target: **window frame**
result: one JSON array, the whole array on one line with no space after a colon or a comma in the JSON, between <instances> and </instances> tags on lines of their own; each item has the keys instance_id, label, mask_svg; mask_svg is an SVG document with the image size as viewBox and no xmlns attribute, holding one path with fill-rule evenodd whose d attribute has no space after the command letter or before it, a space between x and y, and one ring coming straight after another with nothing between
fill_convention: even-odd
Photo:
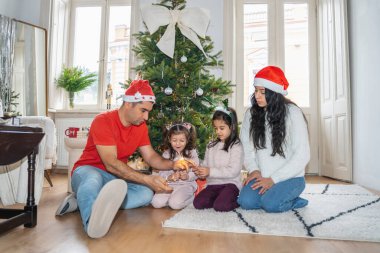
<instances>
[{"instance_id":1,"label":"window frame","mask_svg":"<svg viewBox=\"0 0 380 253\"><path fill-rule=\"evenodd\" d=\"M311 107L317 107L317 97L312 98L313 94L317 94L318 75L317 60L317 29L316 6L315 0L239 0L237 8L236 23L237 36L239 35L244 36L244 4L268 4L268 65L275 65L285 69L285 40L284 31L285 27L284 20L284 4L300 4L305 3L308 5L309 25L309 87L309 99L310 103L309 107L303 108L307 110ZM244 112L250 107L244 106L244 61L240 67L236 69L237 77L236 81L242 85L237 85L236 96L236 105L239 117L242 117ZM237 58L244 59L244 41L242 41L236 50Z\"/></svg>"},{"instance_id":2,"label":"window frame","mask_svg":"<svg viewBox=\"0 0 380 253\"><path fill-rule=\"evenodd\" d=\"M106 100L104 99L107 88L107 84L105 79L107 71L108 47L109 37L108 39L109 31L109 25L110 7L115 6L131 6L131 22L130 20L131 28L131 36L135 30L132 30L135 14L133 16L135 0L73 0L71 4L70 11L71 15L70 20L67 65L73 67L75 34L76 8L81 7L100 7L101 9L100 45L98 63L99 61L98 72L98 79L97 100L96 104L83 104L74 106L76 109L93 110L101 110L106 109ZM131 58L132 52L132 46L129 47L129 58ZM130 45L132 45L132 39L130 39ZM65 105L67 108L67 103Z\"/></svg>"}]
</instances>

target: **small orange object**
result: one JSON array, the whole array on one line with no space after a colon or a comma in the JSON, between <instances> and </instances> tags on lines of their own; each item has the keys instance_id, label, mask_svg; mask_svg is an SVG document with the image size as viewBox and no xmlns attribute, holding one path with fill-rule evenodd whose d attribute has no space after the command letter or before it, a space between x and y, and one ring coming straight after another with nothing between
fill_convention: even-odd
<instances>
[{"instance_id":1,"label":"small orange object","mask_svg":"<svg viewBox=\"0 0 380 253\"><path fill-rule=\"evenodd\" d=\"M195 193L194 194L196 197L206 186L206 180L204 179L197 179L196 182L198 187Z\"/></svg>"},{"instance_id":2,"label":"small orange object","mask_svg":"<svg viewBox=\"0 0 380 253\"><path fill-rule=\"evenodd\" d=\"M189 165L187 161L182 157L176 162L180 165L181 168L187 171L189 170Z\"/></svg>"}]
</instances>

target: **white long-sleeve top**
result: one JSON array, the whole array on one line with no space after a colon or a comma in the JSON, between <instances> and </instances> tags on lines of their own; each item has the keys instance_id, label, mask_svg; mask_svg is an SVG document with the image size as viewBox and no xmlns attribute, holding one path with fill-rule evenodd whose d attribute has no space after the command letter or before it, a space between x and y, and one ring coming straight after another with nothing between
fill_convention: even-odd
<instances>
[{"instance_id":1,"label":"white long-sleeve top","mask_svg":"<svg viewBox=\"0 0 380 253\"><path fill-rule=\"evenodd\" d=\"M202 166L210 169L209 175L206 179L208 185L213 185L226 184L231 183L236 185L240 190L242 186L241 179L241 171L243 164L243 148L241 143L235 144L229 148L228 152L223 150L224 142L220 142L211 148L207 148Z\"/></svg>"},{"instance_id":2,"label":"white long-sleeve top","mask_svg":"<svg viewBox=\"0 0 380 253\"><path fill-rule=\"evenodd\" d=\"M249 173L255 170L260 170L263 177L271 177L275 184L276 183L292 178L305 176L305 168L310 159L310 150L307 125L300 108L292 104L287 104L288 113L286 119L286 135L283 147L285 158L277 154L275 156L271 156L272 152L272 138L271 129L266 121L265 128L266 148L257 150L254 148L253 141L250 137L249 129L250 131L251 114L249 110L246 111L242 125L240 137L244 150L244 166Z\"/></svg>"}]
</instances>

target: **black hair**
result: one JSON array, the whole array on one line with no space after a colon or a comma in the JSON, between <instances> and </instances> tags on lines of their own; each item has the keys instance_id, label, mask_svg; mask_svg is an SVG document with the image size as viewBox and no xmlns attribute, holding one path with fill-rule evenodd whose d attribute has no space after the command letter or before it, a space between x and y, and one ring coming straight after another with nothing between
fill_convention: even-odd
<instances>
[{"instance_id":1,"label":"black hair","mask_svg":"<svg viewBox=\"0 0 380 253\"><path fill-rule=\"evenodd\" d=\"M212 119L212 121L217 120L221 120L225 122L229 127L231 129L231 133L229 137L225 140L223 150L227 151L228 153L228 149L232 147L235 144L240 143L240 139L238 133L238 124L236 111L230 107L227 107L229 108L225 108L231 113L228 114L222 111L218 110L214 112ZM215 145L221 141L218 137L217 139L213 141L208 144L208 148L214 147Z\"/></svg>"},{"instance_id":2,"label":"black hair","mask_svg":"<svg viewBox=\"0 0 380 253\"><path fill-rule=\"evenodd\" d=\"M283 95L275 92L269 89L265 89L265 96L267 104L265 108L258 105L254 94L252 95L251 100L252 105L250 109L251 116L250 129L250 136L253 141L255 149L262 149L266 148L265 123L267 119L269 126L272 137L272 151L271 155L274 156L277 154L283 157L285 157L283 146L285 141L286 133L286 118L288 114L288 104L292 104L298 107L294 102L287 98ZM304 117L304 118L307 123L305 116Z\"/></svg>"}]
</instances>

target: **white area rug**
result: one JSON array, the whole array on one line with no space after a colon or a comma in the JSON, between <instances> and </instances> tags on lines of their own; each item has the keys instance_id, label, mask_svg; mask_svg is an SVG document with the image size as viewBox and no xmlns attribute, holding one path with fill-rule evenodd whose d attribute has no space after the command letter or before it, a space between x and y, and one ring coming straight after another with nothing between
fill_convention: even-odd
<instances>
[{"instance_id":1,"label":"white area rug","mask_svg":"<svg viewBox=\"0 0 380 253\"><path fill-rule=\"evenodd\" d=\"M380 242L380 197L357 185L340 185L308 184L304 192L301 196L309 200L309 204L306 208L296 209L283 213L267 213L262 210L252 210L248 211L240 208L230 212L217 212L212 209L201 210L197 210L191 205L164 222L162 227L212 231L242 233L250 233L264 235L302 237L330 239Z\"/></svg>"}]
</instances>

